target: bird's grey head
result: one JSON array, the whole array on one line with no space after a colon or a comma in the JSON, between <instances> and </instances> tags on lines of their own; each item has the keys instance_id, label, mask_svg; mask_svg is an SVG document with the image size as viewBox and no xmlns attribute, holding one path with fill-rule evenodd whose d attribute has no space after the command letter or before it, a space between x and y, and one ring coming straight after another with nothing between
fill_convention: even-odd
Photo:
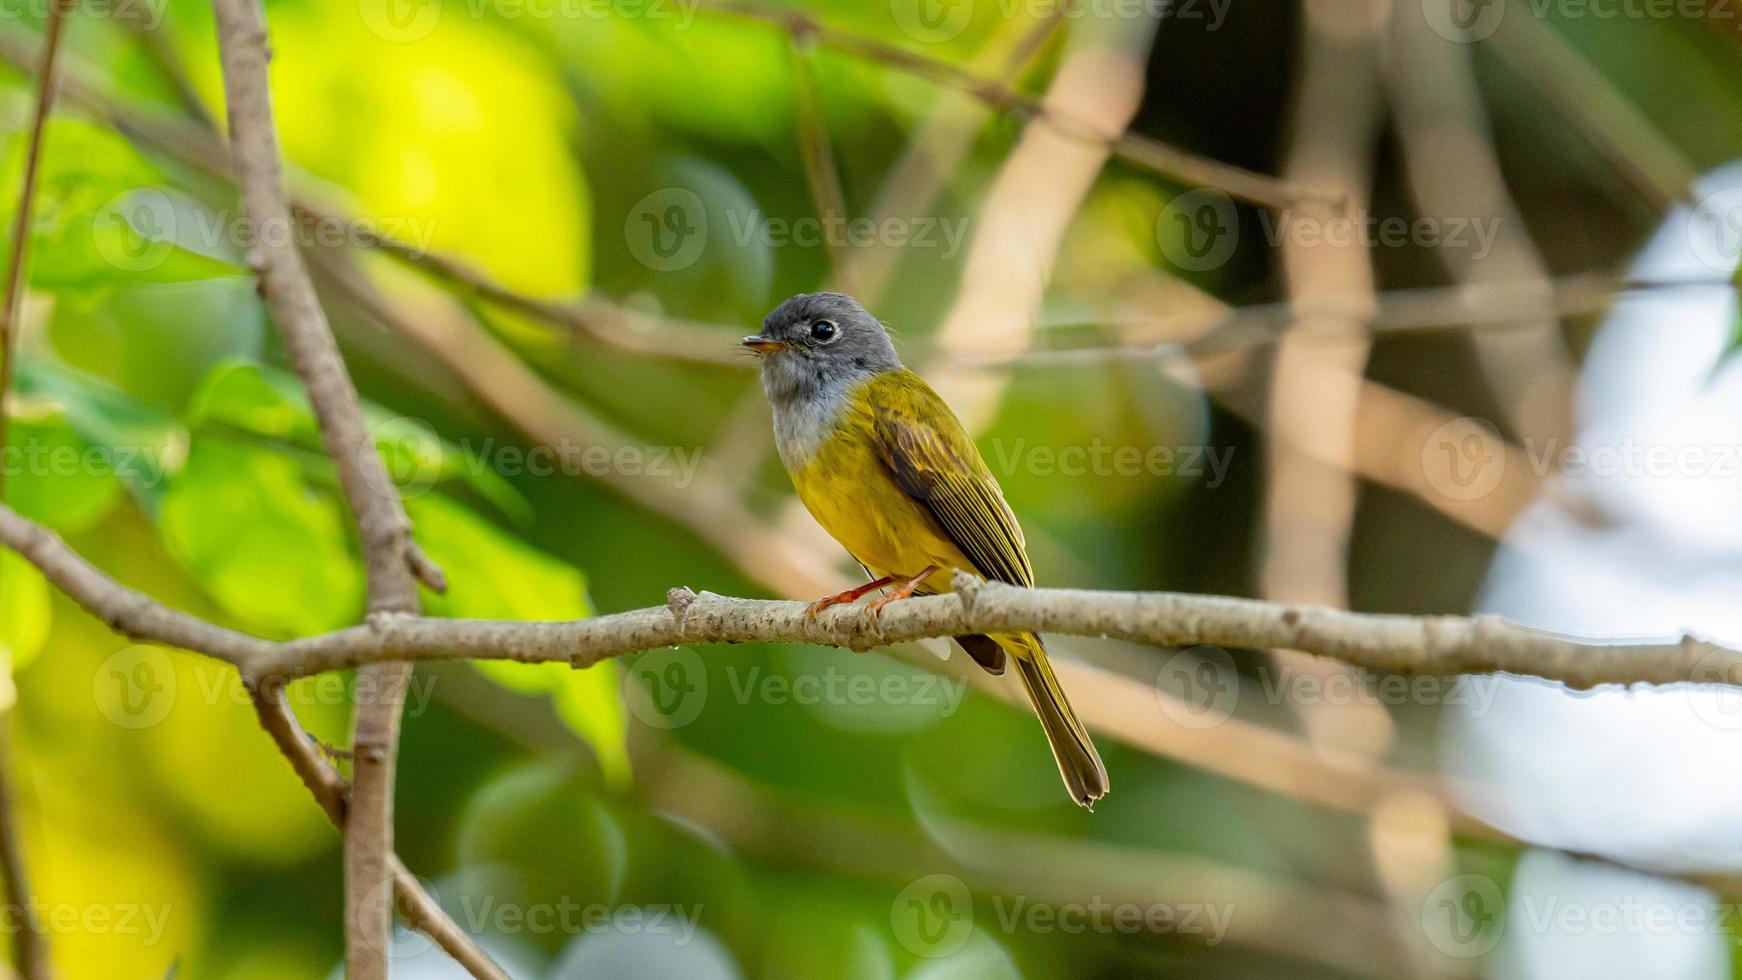
<instances>
[{"instance_id":1,"label":"bird's grey head","mask_svg":"<svg viewBox=\"0 0 1742 980\"><path fill-rule=\"evenodd\" d=\"M785 301L765 318L760 334L744 338L741 344L761 357L763 382L771 401L778 405L832 395L865 378L902 367L886 328L852 297L839 293L821 292L797 295Z\"/></svg>"}]
</instances>

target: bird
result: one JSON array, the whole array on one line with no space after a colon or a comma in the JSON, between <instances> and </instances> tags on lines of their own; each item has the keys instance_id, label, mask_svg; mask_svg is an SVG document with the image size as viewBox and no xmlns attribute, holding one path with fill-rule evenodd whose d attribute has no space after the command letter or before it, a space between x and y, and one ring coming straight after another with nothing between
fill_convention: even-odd
<instances>
[{"instance_id":1,"label":"bird","mask_svg":"<svg viewBox=\"0 0 1742 980\"><path fill-rule=\"evenodd\" d=\"M743 338L740 346L759 358L761 382L771 406L776 449L799 497L812 516L873 577L869 583L815 600L806 611L811 615L836 604L855 602L878 589L893 588L866 604L871 616L894 600L953 591L952 578L958 572L1026 588L1035 585L1023 533L995 478L956 415L932 387L902 364L887 328L852 297L834 291L793 295L765 317L759 333ZM1042 727L1067 790L1076 803L1088 809L1109 790L1108 775L1091 738L1073 710L1037 633L1022 632L958 636L953 639L980 667L997 676L1013 661Z\"/></svg>"}]
</instances>

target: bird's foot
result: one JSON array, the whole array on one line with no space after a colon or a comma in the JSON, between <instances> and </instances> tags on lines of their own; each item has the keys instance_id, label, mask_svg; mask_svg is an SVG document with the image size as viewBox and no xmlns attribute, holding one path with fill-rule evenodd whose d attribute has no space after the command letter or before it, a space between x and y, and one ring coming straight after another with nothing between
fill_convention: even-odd
<instances>
[{"instance_id":1,"label":"bird's foot","mask_svg":"<svg viewBox=\"0 0 1742 980\"><path fill-rule=\"evenodd\" d=\"M897 581L896 576L884 576L864 585L849 589L820 598L810 603L805 610L807 618L814 619L820 611L835 605L851 603L871 592Z\"/></svg>"},{"instance_id":2,"label":"bird's foot","mask_svg":"<svg viewBox=\"0 0 1742 980\"><path fill-rule=\"evenodd\" d=\"M866 608L870 615L880 616L883 608L892 602L911 597L922 583L940 568L936 565L928 565L923 571L909 578L894 580L900 582L893 591L868 603Z\"/></svg>"}]
</instances>

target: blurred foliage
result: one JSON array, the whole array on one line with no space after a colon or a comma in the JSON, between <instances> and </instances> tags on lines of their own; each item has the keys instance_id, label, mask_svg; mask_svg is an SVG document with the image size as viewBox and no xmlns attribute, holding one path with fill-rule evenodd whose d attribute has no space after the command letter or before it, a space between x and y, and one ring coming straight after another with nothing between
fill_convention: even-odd
<instances>
[{"instance_id":1,"label":"blurred foliage","mask_svg":"<svg viewBox=\"0 0 1742 980\"><path fill-rule=\"evenodd\" d=\"M501 663L420 672L408 705L399 815L401 850L455 916L524 976L946 978L1265 973L1276 951L1209 949L1187 937L1037 933L1003 928L979 892L972 939L941 957L921 955L892 922L892 906L955 820L1095 847L1184 855L1364 892L1377 889L1360 824L1102 741L1118 790L1091 818L1063 801L1040 735L1026 714L958 685L888 656L752 644L687 660L670 650L586 669ZM753 231L813 214L795 131L790 43L779 30L674 4L272 0L276 116L297 185L309 198L543 298L598 294L645 308L749 327L786 294L823 286L831 270L821 244L772 244ZM10 435L6 499L121 580L177 608L276 639L354 624L365 602L355 535L311 416L245 269L249 231L230 190L185 162L142 150L104 121L65 108L49 126ZM17 679L16 742L27 846L43 903L136 917L57 931L52 940L62 976L257 978L325 976L340 956L339 840L259 729L233 672L179 651L127 645L9 554L0 557L0 644ZM656 603L673 584L743 595L759 587L691 534L580 475L505 464L533 447L406 337L331 303L380 450L449 592L422 596L432 615L564 620ZM1142 358L1019 369L982 446L1024 522L1042 582L1052 585L1248 592L1258 452L1247 428ZM1176 225L1160 219L1181 187L1116 161L1093 187L1060 252L1037 346L1079 333L1103 340L1155 284L1187 281L1233 303L1275 300L1281 287L1252 211L1241 209L1242 249L1216 271L1169 268ZM1294 15L1237 7L1224 30L1166 23L1147 70L1143 131L1263 171L1279 161ZM554 386L652 448L698 454L742 433L759 395L746 371L646 359L468 299L466 309ZM1477 66L1502 149L1528 221L1558 272L1616 265L1649 230L1651 214L1508 68L1478 48ZM1700 166L1723 162L1742 137L1735 40L1684 19L1613 25L1549 22ZM120 19L77 16L68 35L76 69L142 110L198 127L223 109L211 14L202 0L168 0L150 37ZM1400 496L1369 490L1357 543L1355 604L1413 611L1462 610L1488 545ZM823 112L851 211L867 210L911 132L943 99L935 84L826 49L814 55ZM823 21L963 64L1031 26L1020 5L974 4L946 38L914 38L904 5L806 4ZM917 363L950 300L965 252L910 247L877 309ZM1459 381L1463 341L1437 336L1391 342L1375 353L1374 375L1473 412L1486 396ZM924 217L968 224L1021 126L1005 115L985 123ZM1227 452L1228 470L1097 471L1067 478L1032 454L1099 445ZM694 934L594 925L542 931L500 914L562 907L694 911ZM700 205L684 218L710 230L681 268L647 260L645 202L678 188ZM30 85L0 71L0 212L17 200ZM352 677L301 680L288 697L313 736L345 744ZM692 755L769 806L702 783L685 809L650 803L651 766ZM1383 284L1413 286L1440 274L1433 254L1409 248L1376 255ZM430 285L377 255L358 262L391 301L426 302ZM764 451L749 477L759 511L787 501L786 480ZM402 976L451 977L418 937L406 935ZM1040 92L1074 30L1068 23L1018 84ZM904 691L904 698L804 697L800 682ZM1388 159L1375 186L1376 206L1409 211L1401 176ZM1125 650L1104 661L1151 681L1155 666ZM855 820L888 833L871 840L820 832ZM0 28L36 40L37 21L9 10ZM706 691L680 721L661 697ZM1455 558L1424 572L1409 557L1429 552ZM1260 707L1251 720L1286 727L1292 718Z\"/></svg>"}]
</instances>

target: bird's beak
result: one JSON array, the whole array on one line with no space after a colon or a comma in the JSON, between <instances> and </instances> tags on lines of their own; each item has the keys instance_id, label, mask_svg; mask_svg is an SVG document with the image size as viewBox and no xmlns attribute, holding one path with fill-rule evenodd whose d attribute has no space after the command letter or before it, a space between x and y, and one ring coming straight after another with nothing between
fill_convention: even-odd
<instances>
[{"instance_id":1,"label":"bird's beak","mask_svg":"<svg viewBox=\"0 0 1742 980\"><path fill-rule=\"evenodd\" d=\"M758 335L752 335L743 338L740 342L743 347L759 354L767 354L781 349L786 346L783 342Z\"/></svg>"}]
</instances>

